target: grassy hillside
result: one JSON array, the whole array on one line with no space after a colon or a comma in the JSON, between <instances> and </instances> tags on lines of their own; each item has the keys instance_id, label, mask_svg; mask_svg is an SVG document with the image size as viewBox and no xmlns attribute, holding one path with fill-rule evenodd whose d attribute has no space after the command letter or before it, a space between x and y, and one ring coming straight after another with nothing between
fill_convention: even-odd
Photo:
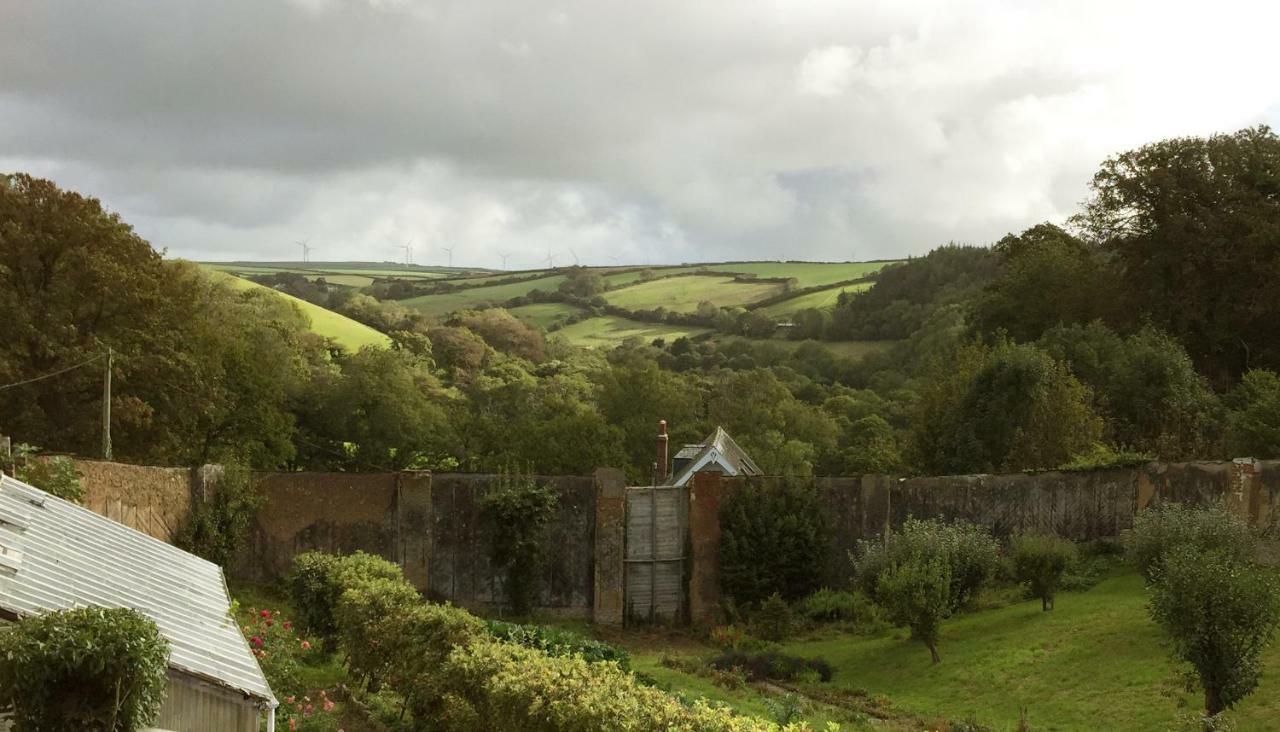
<instances>
[{"instance_id":1,"label":"grassy hillside","mask_svg":"<svg viewBox=\"0 0 1280 732\"><path fill-rule=\"evenodd\" d=\"M809 262L754 262L752 263L732 263L708 265L708 268L723 271L755 274L760 277L797 278L797 287L804 288L820 286L867 276L875 273L891 262L849 262L831 263Z\"/></svg>"},{"instance_id":2,"label":"grassy hillside","mask_svg":"<svg viewBox=\"0 0 1280 732\"><path fill-rule=\"evenodd\" d=\"M278 292L244 279L223 273L226 282L233 287L244 290L254 288L270 291L292 302L309 318L312 332L330 338L347 350L354 352L367 345L379 347L388 347L391 342L389 337L370 327L334 312L284 293Z\"/></svg>"},{"instance_id":3,"label":"grassy hillside","mask_svg":"<svg viewBox=\"0 0 1280 732\"><path fill-rule=\"evenodd\" d=\"M804 294L763 307L759 311L774 316L786 316L803 309L813 308L822 309L834 308L841 292L860 292L870 288L873 283L867 282L839 287L835 287Z\"/></svg>"},{"instance_id":4,"label":"grassy hillside","mask_svg":"<svg viewBox=\"0 0 1280 732\"><path fill-rule=\"evenodd\" d=\"M554 332L551 336L563 338L573 345L590 348L607 347L615 346L628 338L638 337L648 342L660 337L670 340L684 336L694 336L707 332L707 329L674 325L648 323L612 316L603 316L572 324Z\"/></svg>"},{"instance_id":5,"label":"grassy hillside","mask_svg":"<svg viewBox=\"0 0 1280 732\"><path fill-rule=\"evenodd\" d=\"M512 314L522 320L535 325L544 329L549 329L552 325L563 322L579 312L578 308L564 303L539 303L508 309Z\"/></svg>"},{"instance_id":6,"label":"grassy hillside","mask_svg":"<svg viewBox=\"0 0 1280 732\"><path fill-rule=\"evenodd\" d=\"M400 301L405 306L419 310L430 315L443 316L455 311L492 305L500 305L508 300L525 295L535 289L553 293L565 279L565 275L557 274L550 276L501 285L496 285L466 289L448 293L421 296Z\"/></svg>"},{"instance_id":7,"label":"grassy hillside","mask_svg":"<svg viewBox=\"0 0 1280 732\"><path fill-rule=\"evenodd\" d=\"M1183 668L1172 662L1167 643L1146 612L1147 595L1139 576L1125 575L1106 580L1089 591L1060 595L1053 612L1042 612L1039 601L1020 602L996 609L964 614L944 624L939 649L943 662L934 666L925 647L898 630L867 637L823 630L817 636L784 644L784 653L826 659L836 670L830 684L801 684L801 689L823 699L887 703L893 711L926 719L972 720L999 730L1015 730L1022 709L1026 708L1030 727L1039 730L1180 730L1179 718L1200 710L1203 700L1198 689L1187 689ZM678 648L633 636L624 639L638 653L634 666L674 690L722 701L745 712L759 714L770 695L757 688L728 691L701 678L662 665L662 655L709 656L714 650L694 643ZM1272 729L1280 715L1280 644L1273 643L1264 655L1263 685L1226 716L1241 730ZM832 707L810 704L808 719L818 722L832 717Z\"/></svg>"},{"instance_id":8,"label":"grassy hillside","mask_svg":"<svg viewBox=\"0 0 1280 732\"><path fill-rule=\"evenodd\" d=\"M605 293L604 297L611 304L631 310L652 309L660 306L672 311L693 312L702 301L709 301L719 306L742 306L765 299L781 292L782 286L776 283L735 282L732 278L716 276L695 276L674 277L636 284Z\"/></svg>"}]
</instances>

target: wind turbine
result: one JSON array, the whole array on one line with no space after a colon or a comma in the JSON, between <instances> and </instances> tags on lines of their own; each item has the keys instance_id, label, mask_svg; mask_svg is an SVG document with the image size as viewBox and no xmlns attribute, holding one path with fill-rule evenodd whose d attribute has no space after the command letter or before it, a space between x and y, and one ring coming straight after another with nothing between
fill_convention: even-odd
<instances>
[{"instance_id":1,"label":"wind turbine","mask_svg":"<svg viewBox=\"0 0 1280 732\"><path fill-rule=\"evenodd\" d=\"M499 252L498 254L502 261L502 268L504 271L507 267L507 261L511 253L503 253Z\"/></svg>"},{"instance_id":2,"label":"wind turbine","mask_svg":"<svg viewBox=\"0 0 1280 732\"><path fill-rule=\"evenodd\" d=\"M454 247L443 247L442 245L441 249L447 253L448 257L448 267L452 269L452 258Z\"/></svg>"},{"instance_id":3,"label":"wind turbine","mask_svg":"<svg viewBox=\"0 0 1280 732\"><path fill-rule=\"evenodd\" d=\"M548 249L546 258L544 261L548 266L550 268L554 269L555 265L554 260L554 254Z\"/></svg>"},{"instance_id":4,"label":"wind turbine","mask_svg":"<svg viewBox=\"0 0 1280 732\"><path fill-rule=\"evenodd\" d=\"M570 252L573 257L575 267L579 266L579 259L577 254L573 247L569 247Z\"/></svg>"},{"instance_id":5,"label":"wind turbine","mask_svg":"<svg viewBox=\"0 0 1280 732\"><path fill-rule=\"evenodd\" d=\"M301 247L303 255L303 259L302 260L304 263L309 261L309 256L312 249L309 245L309 239L299 241L295 241L295 244Z\"/></svg>"},{"instance_id":6,"label":"wind turbine","mask_svg":"<svg viewBox=\"0 0 1280 732\"><path fill-rule=\"evenodd\" d=\"M405 264L407 265L412 263L412 253L413 251L412 240L409 240L404 244L397 246L405 252Z\"/></svg>"}]
</instances>

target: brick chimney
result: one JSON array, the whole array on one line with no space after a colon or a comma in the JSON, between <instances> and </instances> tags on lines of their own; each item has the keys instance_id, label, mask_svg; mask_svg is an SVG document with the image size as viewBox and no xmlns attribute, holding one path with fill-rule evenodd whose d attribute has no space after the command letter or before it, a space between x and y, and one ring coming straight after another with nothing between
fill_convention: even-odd
<instances>
[{"instance_id":1,"label":"brick chimney","mask_svg":"<svg viewBox=\"0 0 1280 732\"><path fill-rule=\"evenodd\" d=\"M658 433L656 447L655 482L658 486L665 484L668 476L668 468L669 464L668 455L668 445L667 424L665 420L660 420L658 428Z\"/></svg>"}]
</instances>

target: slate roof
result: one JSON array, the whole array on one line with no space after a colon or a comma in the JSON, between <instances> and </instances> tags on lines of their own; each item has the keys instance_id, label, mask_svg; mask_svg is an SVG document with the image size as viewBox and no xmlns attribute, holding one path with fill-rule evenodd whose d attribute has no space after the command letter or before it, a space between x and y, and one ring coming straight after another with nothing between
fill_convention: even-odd
<instances>
[{"instance_id":1,"label":"slate roof","mask_svg":"<svg viewBox=\"0 0 1280 732\"><path fill-rule=\"evenodd\" d=\"M669 481L669 485L683 485L692 477L693 473L705 469L708 462L715 462L726 475L761 475L762 471L723 428L718 427L699 445L686 445L676 455L676 459L688 459L689 461L680 471L672 475Z\"/></svg>"},{"instance_id":2,"label":"slate roof","mask_svg":"<svg viewBox=\"0 0 1280 732\"><path fill-rule=\"evenodd\" d=\"M169 668L271 704L276 699L230 612L231 608L221 567L65 500L59 499L7 476L0 477L0 611L21 617L61 609L89 606L131 608L154 621L170 645Z\"/></svg>"}]
</instances>

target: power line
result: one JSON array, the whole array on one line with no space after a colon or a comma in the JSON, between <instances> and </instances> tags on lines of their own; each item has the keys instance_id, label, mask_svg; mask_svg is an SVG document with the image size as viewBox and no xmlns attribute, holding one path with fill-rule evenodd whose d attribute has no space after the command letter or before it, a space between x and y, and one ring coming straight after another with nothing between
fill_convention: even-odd
<instances>
[{"instance_id":1,"label":"power line","mask_svg":"<svg viewBox=\"0 0 1280 732\"><path fill-rule=\"evenodd\" d=\"M0 391L36 382L63 374L101 360L107 355L105 354L99 354L99 355L74 365L49 373L29 379L4 385L0 385Z\"/></svg>"}]
</instances>

